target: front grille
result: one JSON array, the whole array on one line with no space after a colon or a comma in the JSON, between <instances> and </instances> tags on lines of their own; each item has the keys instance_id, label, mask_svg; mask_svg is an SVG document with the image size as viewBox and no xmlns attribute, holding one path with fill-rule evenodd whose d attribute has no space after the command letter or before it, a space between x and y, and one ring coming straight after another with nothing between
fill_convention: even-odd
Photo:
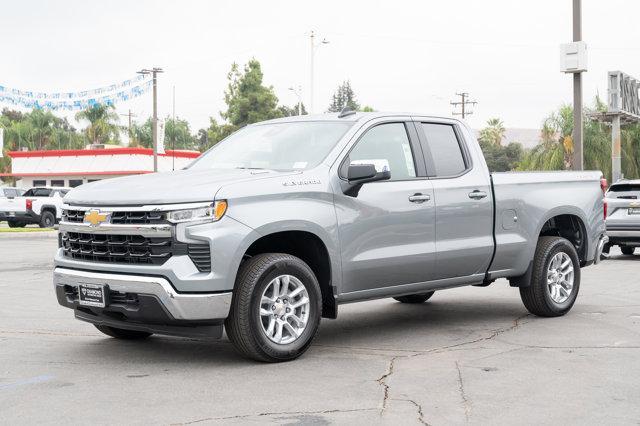
<instances>
[{"instance_id":1,"label":"front grille","mask_svg":"<svg viewBox=\"0 0 640 426\"><path fill-rule=\"evenodd\" d=\"M197 268L201 272L211 272L211 256L209 244L188 244L188 254L191 259Z\"/></svg>"},{"instance_id":2,"label":"front grille","mask_svg":"<svg viewBox=\"0 0 640 426\"><path fill-rule=\"evenodd\" d=\"M163 212L151 211L113 211L111 215L110 223L115 224L163 224L168 223ZM63 210L63 221L73 223L82 223L84 220L85 210Z\"/></svg>"},{"instance_id":3,"label":"front grille","mask_svg":"<svg viewBox=\"0 0 640 426\"><path fill-rule=\"evenodd\" d=\"M99 262L134 264L144 264L159 265L164 263L172 254L173 239L169 237L165 238L148 238L136 235L108 235L68 232L62 234L62 246L65 256L77 260Z\"/></svg>"}]
</instances>

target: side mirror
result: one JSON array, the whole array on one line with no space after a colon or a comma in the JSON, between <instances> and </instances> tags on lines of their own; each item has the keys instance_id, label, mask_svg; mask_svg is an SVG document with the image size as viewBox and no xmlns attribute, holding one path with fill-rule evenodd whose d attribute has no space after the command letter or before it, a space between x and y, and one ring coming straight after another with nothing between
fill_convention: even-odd
<instances>
[{"instance_id":1,"label":"side mirror","mask_svg":"<svg viewBox=\"0 0 640 426\"><path fill-rule=\"evenodd\" d=\"M353 162L348 166L347 173L347 178L348 184L343 185L343 193L348 196L357 197L359 191L363 184L378 181L387 180L391 178L391 174L387 160L362 160L364 161Z\"/></svg>"}]
</instances>

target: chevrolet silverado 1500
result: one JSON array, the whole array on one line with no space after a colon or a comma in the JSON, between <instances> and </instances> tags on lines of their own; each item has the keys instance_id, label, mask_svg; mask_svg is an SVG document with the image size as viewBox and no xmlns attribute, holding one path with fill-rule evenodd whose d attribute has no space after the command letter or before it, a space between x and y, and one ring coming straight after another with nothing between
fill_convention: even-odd
<instances>
[{"instance_id":1,"label":"chevrolet silverado 1500","mask_svg":"<svg viewBox=\"0 0 640 426\"><path fill-rule=\"evenodd\" d=\"M184 170L99 181L74 189L67 195L59 233L59 248L55 257L54 286L60 305L74 309L76 318L94 324L101 332L117 338L140 339L155 334L220 338L223 328L241 354L261 361L283 361L297 358L309 347L322 317L337 318L339 304L391 297L402 303L423 303L439 290L467 285L486 286L500 278L507 278L531 313L547 318L567 314L578 296L581 268L598 261L606 240L601 172L490 173L472 131L462 121L413 114L345 113L285 118L248 125L203 154Z\"/></svg>"}]
</instances>

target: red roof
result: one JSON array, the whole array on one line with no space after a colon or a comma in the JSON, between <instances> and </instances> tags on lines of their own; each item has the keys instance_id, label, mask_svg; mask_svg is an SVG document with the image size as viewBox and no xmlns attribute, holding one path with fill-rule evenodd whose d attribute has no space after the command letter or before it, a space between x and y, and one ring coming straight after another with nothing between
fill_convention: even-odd
<instances>
[{"instance_id":1,"label":"red roof","mask_svg":"<svg viewBox=\"0 0 640 426\"><path fill-rule=\"evenodd\" d=\"M123 155L153 155L153 150L150 148L144 148L118 147L120 148L99 149L65 150L20 151L11 151L7 154L12 158L45 157L68 156L88 156ZM200 152L196 151L176 150L166 150L166 154L157 154L163 156L183 158L196 158L200 156Z\"/></svg>"}]
</instances>

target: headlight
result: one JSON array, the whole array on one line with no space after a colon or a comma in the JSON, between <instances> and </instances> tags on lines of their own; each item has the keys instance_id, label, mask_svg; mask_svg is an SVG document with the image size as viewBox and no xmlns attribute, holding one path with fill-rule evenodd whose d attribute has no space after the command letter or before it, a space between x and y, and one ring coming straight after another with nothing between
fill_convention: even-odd
<instances>
[{"instance_id":1,"label":"headlight","mask_svg":"<svg viewBox=\"0 0 640 426\"><path fill-rule=\"evenodd\" d=\"M208 206L189 209L170 211L167 215L167 220L173 223L192 222L214 222L220 220L225 214L227 207L227 202L224 200L219 200Z\"/></svg>"}]
</instances>

